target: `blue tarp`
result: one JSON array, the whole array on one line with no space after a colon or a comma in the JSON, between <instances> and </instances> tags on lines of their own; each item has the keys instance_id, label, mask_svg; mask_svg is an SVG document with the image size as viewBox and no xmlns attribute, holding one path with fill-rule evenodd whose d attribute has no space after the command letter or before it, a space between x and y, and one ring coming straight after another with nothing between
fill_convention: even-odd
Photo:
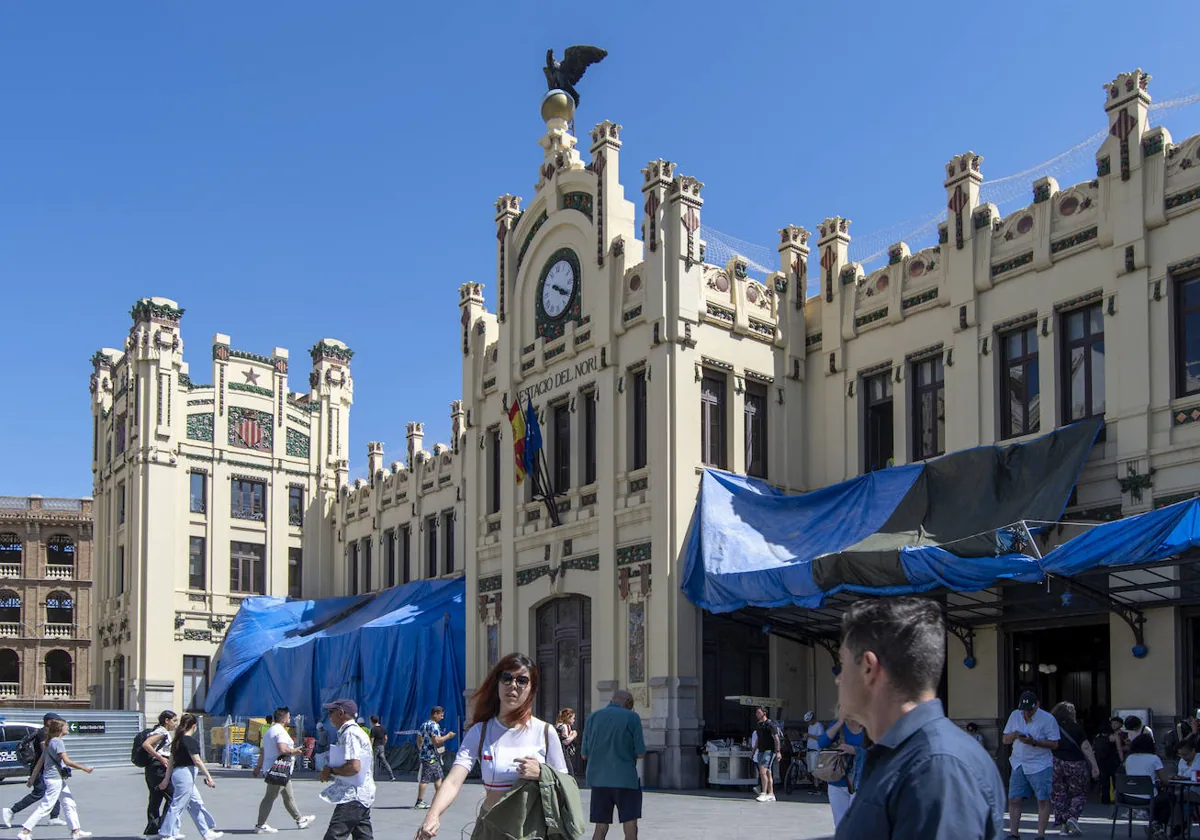
<instances>
[{"instance_id":1,"label":"blue tarp","mask_svg":"<svg viewBox=\"0 0 1200 840\"><path fill-rule=\"evenodd\" d=\"M465 659L465 580L453 580L421 581L365 595L305 601L268 597L249 597L243 603L225 639L215 675L207 697L206 710L209 714L259 716L283 705L313 721L322 718L321 704L340 697L356 699L361 716L378 715L390 731L417 729L435 704L446 708L446 725L458 732L464 719Z\"/></svg>"},{"instance_id":2,"label":"blue tarp","mask_svg":"<svg viewBox=\"0 0 1200 840\"><path fill-rule=\"evenodd\" d=\"M1037 580L1042 575L1035 559L1013 553L1013 524L1025 521L1054 521L1061 515L1099 427L1097 421L1071 425L1025 444L964 450L927 463L888 468L803 495L785 495L757 479L709 469L703 474L688 541L682 589L693 603L715 614L747 607L821 607L829 596L845 591L876 595L912 594L943 587L959 591L978 591L1005 579Z\"/></svg>"}]
</instances>

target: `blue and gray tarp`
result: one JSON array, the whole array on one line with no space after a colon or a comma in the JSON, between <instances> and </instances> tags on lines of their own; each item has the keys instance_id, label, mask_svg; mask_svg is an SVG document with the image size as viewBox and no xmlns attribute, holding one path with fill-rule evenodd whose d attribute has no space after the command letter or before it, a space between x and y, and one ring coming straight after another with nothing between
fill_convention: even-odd
<instances>
[{"instance_id":1,"label":"blue and gray tarp","mask_svg":"<svg viewBox=\"0 0 1200 840\"><path fill-rule=\"evenodd\" d=\"M251 597L244 601L227 634L207 698L206 712L217 715L260 716L282 705L315 721L323 717L322 704L343 696L356 700L361 716L378 715L391 732L416 730L436 704L445 707L447 727L458 732L464 717L465 645L465 581L460 579L416 582L363 595L314 600L292 600L275 597Z\"/></svg>"},{"instance_id":2,"label":"blue and gray tarp","mask_svg":"<svg viewBox=\"0 0 1200 840\"><path fill-rule=\"evenodd\" d=\"M885 469L803 495L785 495L760 480L714 470L704 472L687 545L682 589L694 604L717 614L749 606L773 608L788 605L817 609L838 592L878 595L914 594L942 588L957 591L979 591L1004 580L1037 581L1044 575L1037 559L1022 553L1022 538L1028 538L1027 522L1055 522L1062 514L1101 424L1097 420L1071 425L1024 444L973 448L923 463Z\"/></svg>"}]
</instances>

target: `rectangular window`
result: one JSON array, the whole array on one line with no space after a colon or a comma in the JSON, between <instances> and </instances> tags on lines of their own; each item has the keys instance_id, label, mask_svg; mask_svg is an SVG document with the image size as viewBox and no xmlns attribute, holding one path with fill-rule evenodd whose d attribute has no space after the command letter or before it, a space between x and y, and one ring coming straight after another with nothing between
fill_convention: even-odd
<instances>
[{"instance_id":1,"label":"rectangular window","mask_svg":"<svg viewBox=\"0 0 1200 840\"><path fill-rule=\"evenodd\" d=\"M189 543L189 589L202 591L206 590L206 538L202 536L191 536Z\"/></svg>"},{"instance_id":2,"label":"rectangular window","mask_svg":"<svg viewBox=\"0 0 1200 840\"><path fill-rule=\"evenodd\" d=\"M725 404L726 380L725 376L706 372L701 383L701 459L704 464L721 469L726 469L726 437Z\"/></svg>"},{"instance_id":3,"label":"rectangular window","mask_svg":"<svg viewBox=\"0 0 1200 840\"><path fill-rule=\"evenodd\" d=\"M258 521L264 521L265 515L265 483L257 481L234 479L231 482L231 515L235 518Z\"/></svg>"},{"instance_id":4,"label":"rectangular window","mask_svg":"<svg viewBox=\"0 0 1200 840\"><path fill-rule=\"evenodd\" d=\"M125 589L125 549L122 545L117 548L117 561L115 570L116 576L116 592L118 595L124 593Z\"/></svg>"},{"instance_id":5,"label":"rectangular window","mask_svg":"<svg viewBox=\"0 0 1200 840\"><path fill-rule=\"evenodd\" d=\"M597 411L596 394L593 389L582 394L583 406L584 439L582 456L584 473L583 478L583 485L593 485L597 479Z\"/></svg>"},{"instance_id":6,"label":"rectangular window","mask_svg":"<svg viewBox=\"0 0 1200 840\"><path fill-rule=\"evenodd\" d=\"M489 473L489 487L488 514L494 514L500 512L501 498L502 443L501 432L499 428L495 428L490 432Z\"/></svg>"},{"instance_id":7,"label":"rectangular window","mask_svg":"<svg viewBox=\"0 0 1200 840\"><path fill-rule=\"evenodd\" d=\"M1000 404L1001 438L1005 439L1038 432L1040 428L1040 394L1038 352L1036 323L998 336L1001 352L1001 385Z\"/></svg>"},{"instance_id":8,"label":"rectangular window","mask_svg":"<svg viewBox=\"0 0 1200 840\"><path fill-rule=\"evenodd\" d=\"M1175 332L1176 398L1200 393L1200 276L1179 281L1176 287L1175 310Z\"/></svg>"},{"instance_id":9,"label":"rectangular window","mask_svg":"<svg viewBox=\"0 0 1200 840\"><path fill-rule=\"evenodd\" d=\"M303 549L298 547L289 547L288 552L288 597L298 599L302 598L302 571Z\"/></svg>"},{"instance_id":10,"label":"rectangular window","mask_svg":"<svg viewBox=\"0 0 1200 840\"><path fill-rule=\"evenodd\" d=\"M126 486L125 482L119 482L117 486L117 496L116 500L117 508L117 515L118 525L125 525L126 517Z\"/></svg>"},{"instance_id":11,"label":"rectangular window","mask_svg":"<svg viewBox=\"0 0 1200 840\"><path fill-rule=\"evenodd\" d=\"M117 656L117 680L116 701L115 708L123 711L126 707L126 657L122 656Z\"/></svg>"},{"instance_id":12,"label":"rectangular window","mask_svg":"<svg viewBox=\"0 0 1200 840\"><path fill-rule=\"evenodd\" d=\"M443 540L445 544L445 561L444 568L445 574L452 574L455 570L455 548L454 515L451 511L443 514L442 518L443 532Z\"/></svg>"},{"instance_id":13,"label":"rectangular window","mask_svg":"<svg viewBox=\"0 0 1200 840\"><path fill-rule=\"evenodd\" d=\"M117 416L115 427L115 452L116 456L120 456L126 451L127 420L127 416L124 412Z\"/></svg>"},{"instance_id":14,"label":"rectangular window","mask_svg":"<svg viewBox=\"0 0 1200 840\"><path fill-rule=\"evenodd\" d=\"M373 542L371 538L367 537L362 540L362 546L361 553L363 561L363 574L362 579L365 592L369 592L374 590L373 570Z\"/></svg>"},{"instance_id":15,"label":"rectangular window","mask_svg":"<svg viewBox=\"0 0 1200 840\"><path fill-rule=\"evenodd\" d=\"M255 544L236 541L230 543L230 592L265 595L265 545Z\"/></svg>"},{"instance_id":16,"label":"rectangular window","mask_svg":"<svg viewBox=\"0 0 1200 840\"><path fill-rule=\"evenodd\" d=\"M390 588L396 585L396 535L395 531L389 529L383 533L384 556L384 560L386 567L386 586Z\"/></svg>"},{"instance_id":17,"label":"rectangular window","mask_svg":"<svg viewBox=\"0 0 1200 840\"><path fill-rule=\"evenodd\" d=\"M427 563L426 578L436 578L438 574L438 541L437 537L438 519L436 515L426 518L424 531L426 537Z\"/></svg>"},{"instance_id":18,"label":"rectangular window","mask_svg":"<svg viewBox=\"0 0 1200 840\"><path fill-rule=\"evenodd\" d=\"M1062 317L1063 350L1062 355L1062 369L1063 419L1068 423L1104 415L1106 406L1105 393L1104 320L1102 303L1096 304L1065 313Z\"/></svg>"},{"instance_id":19,"label":"rectangular window","mask_svg":"<svg viewBox=\"0 0 1200 840\"><path fill-rule=\"evenodd\" d=\"M293 486L289 488L289 504L288 509L289 521L289 525L294 526L302 526L304 517L304 488Z\"/></svg>"},{"instance_id":20,"label":"rectangular window","mask_svg":"<svg viewBox=\"0 0 1200 840\"><path fill-rule=\"evenodd\" d=\"M894 426L892 376L890 370L861 380L864 399L864 471L869 472L885 468L891 465L894 454Z\"/></svg>"},{"instance_id":21,"label":"rectangular window","mask_svg":"<svg viewBox=\"0 0 1200 840\"><path fill-rule=\"evenodd\" d=\"M358 542L354 541L349 544L348 549L349 594L356 595L360 593L359 560L359 554L360 550Z\"/></svg>"},{"instance_id":22,"label":"rectangular window","mask_svg":"<svg viewBox=\"0 0 1200 840\"><path fill-rule=\"evenodd\" d=\"M400 529L399 546L399 551L401 567L401 583L406 584L412 581L411 566L411 526L405 525Z\"/></svg>"},{"instance_id":23,"label":"rectangular window","mask_svg":"<svg viewBox=\"0 0 1200 840\"><path fill-rule=\"evenodd\" d=\"M945 452L945 395L943 358L939 355L916 361L912 365L911 374L913 385L913 460L918 461L941 455Z\"/></svg>"},{"instance_id":24,"label":"rectangular window","mask_svg":"<svg viewBox=\"0 0 1200 840\"><path fill-rule=\"evenodd\" d=\"M203 713L205 706L207 690L209 682L209 657L186 655L183 658L183 679L182 683L185 711Z\"/></svg>"},{"instance_id":25,"label":"rectangular window","mask_svg":"<svg viewBox=\"0 0 1200 840\"><path fill-rule=\"evenodd\" d=\"M567 403L561 403L553 406L553 447L552 451L553 465L553 488L555 494L565 494L569 491L571 484L570 440L571 436L571 412Z\"/></svg>"},{"instance_id":26,"label":"rectangular window","mask_svg":"<svg viewBox=\"0 0 1200 840\"><path fill-rule=\"evenodd\" d=\"M631 463L630 467L633 471L647 466L648 404L646 370L643 368L632 373L631 382L632 416L631 427Z\"/></svg>"},{"instance_id":27,"label":"rectangular window","mask_svg":"<svg viewBox=\"0 0 1200 840\"><path fill-rule=\"evenodd\" d=\"M190 489L189 496L191 513L206 514L206 499L207 475L199 472L192 472L190 475Z\"/></svg>"},{"instance_id":28,"label":"rectangular window","mask_svg":"<svg viewBox=\"0 0 1200 840\"><path fill-rule=\"evenodd\" d=\"M746 475L767 479L767 427L768 387L760 383L747 382L745 391L744 412Z\"/></svg>"}]
</instances>

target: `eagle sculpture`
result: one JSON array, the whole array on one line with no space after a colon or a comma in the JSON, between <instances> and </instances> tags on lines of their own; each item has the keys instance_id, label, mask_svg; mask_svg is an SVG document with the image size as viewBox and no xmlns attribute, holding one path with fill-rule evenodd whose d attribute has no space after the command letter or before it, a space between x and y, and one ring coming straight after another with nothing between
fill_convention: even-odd
<instances>
[{"instance_id":1,"label":"eagle sculpture","mask_svg":"<svg viewBox=\"0 0 1200 840\"><path fill-rule=\"evenodd\" d=\"M560 89L570 95L578 108L580 97L574 86L582 78L588 67L603 60L607 55L607 51L594 46L569 46L564 52L564 59L560 62L555 59L553 49L548 50L544 71L550 90Z\"/></svg>"}]
</instances>

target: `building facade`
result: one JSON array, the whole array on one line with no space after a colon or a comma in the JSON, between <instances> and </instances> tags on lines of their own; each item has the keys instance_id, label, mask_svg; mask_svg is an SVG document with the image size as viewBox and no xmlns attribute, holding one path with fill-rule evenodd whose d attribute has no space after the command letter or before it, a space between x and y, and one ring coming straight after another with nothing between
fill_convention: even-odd
<instances>
[{"instance_id":1,"label":"building facade","mask_svg":"<svg viewBox=\"0 0 1200 840\"><path fill-rule=\"evenodd\" d=\"M64 708L87 708L91 701L93 521L93 500L33 497L0 497L0 707L25 707L47 705Z\"/></svg>"},{"instance_id":2,"label":"building facade","mask_svg":"<svg viewBox=\"0 0 1200 840\"><path fill-rule=\"evenodd\" d=\"M339 341L325 338L313 346L306 390L298 393L289 388L289 352L278 347L267 357L231 348L229 336L217 334L211 344L210 384L194 383L183 360L182 311L173 300L140 299L131 310L132 325L122 349L102 349L92 358L93 465L96 524L96 597L92 615L100 647L93 664L96 704L105 708L202 710L217 649L243 598L254 594L311 597L333 591L333 563L310 560L333 555L331 523L338 490L347 484L349 412L353 400L352 351Z\"/></svg>"}]
</instances>

